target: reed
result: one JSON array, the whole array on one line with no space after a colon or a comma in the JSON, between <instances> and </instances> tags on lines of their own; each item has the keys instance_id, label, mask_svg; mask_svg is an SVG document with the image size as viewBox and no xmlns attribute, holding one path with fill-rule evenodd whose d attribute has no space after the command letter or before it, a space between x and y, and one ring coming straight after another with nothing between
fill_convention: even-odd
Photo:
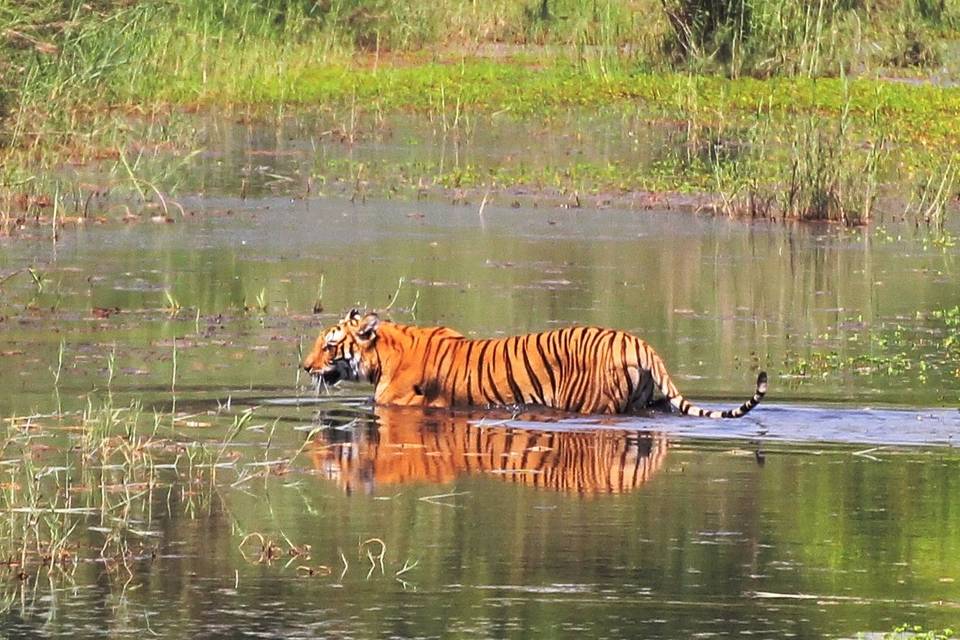
<instances>
[{"instance_id":1,"label":"reed","mask_svg":"<svg viewBox=\"0 0 960 640\"><path fill-rule=\"evenodd\" d=\"M256 295L255 300L256 310L262 315L266 314L269 309L269 300L268 295L265 288L261 288L260 292Z\"/></svg>"},{"instance_id":2,"label":"reed","mask_svg":"<svg viewBox=\"0 0 960 640\"><path fill-rule=\"evenodd\" d=\"M855 127L849 82L841 86L846 97L836 117L812 114L800 119L787 133L786 143L776 142L783 135L771 129L768 120L758 114L757 123L746 135L742 154L731 160L714 153L712 172L719 209L727 215L838 222L847 225L865 224L875 217L882 178L890 173L888 139L878 107L860 121L861 127Z\"/></svg>"},{"instance_id":3,"label":"reed","mask_svg":"<svg viewBox=\"0 0 960 640\"><path fill-rule=\"evenodd\" d=\"M171 370L171 381L170 390L171 394L175 394L176 390L176 383L178 366L177 355L177 346L176 337L174 337L172 341Z\"/></svg>"},{"instance_id":4,"label":"reed","mask_svg":"<svg viewBox=\"0 0 960 640\"><path fill-rule=\"evenodd\" d=\"M935 233L942 234L950 209L951 201L955 200L956 194L957 165L960 160L960 155L954 154L943 161L922 172L918 178L906 207L905 214L908 218L922 222L932 228Z\"/></svg>"},{"instance_id":5,"label":"reed","mask_svg":"<svg viewBox=\"0 0 960 640\"><path fill-rule=\"evenodd\" d=\"M166 302L165 310L172 316L174 316L178 314L182 308L182 306L178 298L173 293L171 289L164 289L164 295Z\"/></svg>"},{"instance_id":6,"label":"reed","mask_svg":"<svg viewBox=\"0 0 960 640\"><path fill-rule=\"evenodd\" d=\"M665 40L665 49L675 60L699 69L715 69L733 76L800 75L810 77L835 74L851 68L912 67L936 64L941 59L935 36L938 30L957 27L958 7L952 3L917 0L887 4L853 3L840 0L821 0L800 3L787 0L770 0L748 3L741 0L661 0L671 33Z\"/></svg>"}]
</instances>

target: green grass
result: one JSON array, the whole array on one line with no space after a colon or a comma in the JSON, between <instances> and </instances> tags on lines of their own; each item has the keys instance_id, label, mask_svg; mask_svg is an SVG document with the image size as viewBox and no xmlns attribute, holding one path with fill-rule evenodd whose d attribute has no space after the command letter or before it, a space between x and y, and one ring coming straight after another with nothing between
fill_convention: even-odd
<instances>
[{"instance_id":1,"label":"green grass","mask_svg":"<svg viewBox=\"0 0 960 640\"><path fill-rule=\"evenodd\" d=\"M132 556L149 552L160 533L149 528L156 525L154 509L175 488L189 498L182 507L188 510L208 505L218 487L217 473L240 473L243 469L236 457L224 463L225 454L250 421L252 409L233 415L203 415L220 437L186 438L181 429L197 416L146 412L138 402L116 407L110 398L99 401L90 400L84 411L0 419L0 454L4 459L0 490L0 555L15 584L32 583L41 575L69 577L79 563L102 561L109 571L126 565ZM50 456L36 456L36 447L51 451Z\"/></svg>"},{"instance_id":2,"label":"green grass","mask_svg":"<svg viewBox=\"0 0 960 640\"><path fill-rule=\"evenodd\" d=\"M167 218L177 209L167 201L183 165L155 175L145 169L144 156L180 153L186 166L199 144L178 109L229 107L280 116L288 106L334 113L348 122L352 141L356 122L372 116L380 120L397 110L418 112L455 128L477 116L542 117L575 109L641 110L649 119L685 119L692 131L730 127L769 133L765 140L752 133L751 161L734 168L688 161L655 174L614 176L610 167L560 167L559 173L576 174L581 185L719 191L723 209L762 209L769 200L763 189L794 194L775 198L776 210L786 217L863 221L869 218L877 184L858 190L850 177L889 173L880 156L856 152L882 141L899 147L896 165L911 181L933 176L917 195L918 216L941 220L953 181L932 165L931 152L947 158L960 146L960 89L870 80L871 73L938 62L938 43L956 37L958 3L921 0L877 6L825 1L815 14L782 0L735 3L724 0L625 1L511 0L471 3L443 0L427 4L394 3L383 0L340 0L327 3L287 0L168 0L161 2L0 1L0 231L4 236L24 221L50 225L52 238L57 236L57 216L86 217L90 194L59 172L64 163L99 163L111 180L138 201L161 205ZM821 121L844 121L839 143L808 135ZM471 180L468 170L441 179L458 185Z\"/></svg>"}]
</instances>

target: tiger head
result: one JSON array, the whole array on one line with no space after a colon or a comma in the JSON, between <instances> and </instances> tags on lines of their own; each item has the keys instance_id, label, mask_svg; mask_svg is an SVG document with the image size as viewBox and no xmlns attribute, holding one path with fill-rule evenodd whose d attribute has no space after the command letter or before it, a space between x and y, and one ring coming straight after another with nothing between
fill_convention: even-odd
<instances>
[{"instance_id":1,"label":"tiger head","mask_svg":"<svg viewBox=\"0 0 960 640\"><path fill-rule=\"evenodd\" d=\"M362 379L373 380L376 357L374 347L380 322L379 316L375 313L364 314L354 308L336 324L322 331L318 337L311 351L302 362L302 367L316 379L328 384L334 384L342 380L358 381Z\"/></svg>"}]
</instances>

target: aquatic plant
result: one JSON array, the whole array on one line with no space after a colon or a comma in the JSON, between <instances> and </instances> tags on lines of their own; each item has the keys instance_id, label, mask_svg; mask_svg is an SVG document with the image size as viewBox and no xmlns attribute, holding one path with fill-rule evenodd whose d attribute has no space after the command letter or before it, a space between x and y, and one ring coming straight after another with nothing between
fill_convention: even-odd
<instances>
[{"instance_id":1,"label":"aquatic plant","mask_svg":"<svg viewBox=\"0 0 960 640\"><path fill-rule=\"evenodd\" d=\"M829 220L852 224L868 223L873 214L877 194L879 167L886 153L884 138L870 142L866 153L851 152L848 125L848 111L844 111L835 129L818 118L811 118L796 133L790 148L790 159L785 178L781 208L783 216L808 220Z\"/></svg>"},{"instance_id":2,"label":"aquatic plant","mask_svg":"<svg viewBox=\"0 0 960 640\"><path fill-rule=\"evenodd\" d=\"M174 337L172 341L171 370L171 378L170 389L172 395L176 390L177 370L178 366L177 357L177 346L176 337Z\"/></svg>"},{"instance_id":3,"label":"aquatic plant","mask_svg":"<svg viewBox=\"0 0 960 640\"><path fill-rule=\"evenodd\" d=\"M54 385L55 389L59 387L59 385L63 369L65 345L65 341L61 337L58 350L56 367L51 367L51 372L53 376Z\"/></svg>"},{"instance_id":4,"label":"aquatic plant","mask_svg":"<svg viewBox=\"0 0 960 640\"><path fill-rule=\"evenodd\" d=\"M951 201L955 199L955 191L954 187L957 176L957 160L960 156L949 156L947 160L922 172L906 207L905 214L908 218L921 221L930 226L938 233L942 234Z\"/></svg>"},{"instance_id":5,"label":"aquatic plant","mask_svg":"<svg viewBox=\"0 0 960 640\"><path fill-rule=\"evenodd\" d=\"M897 626L892 632L883 635L885 640L947 640L955 637L955 633L953 629L949 627L941 629L925 629L922 625L908 624Z\"/></svg>"},{"instance_id":6,"label":"aquatic plant","mask_svg":"<svg viewBox=\"0 0 960 640\"><path fill-rule=\"evenodd\" d=\"M316 315L322 313L324 308L323 305L323 296L325 280L325 275L321 273L316 295L312 308L312 313Z\"/></svg>"},{"instance_id":7,"label":"aquatic plant","mask_svg":"<svg viewBox=\"0 0 960 640\"><path fill-rule=\"evenodd\" d=\"M179 300L176 298L171 289L168 288L163 290L167 305L165 310L172 316L177 314L181 310L182 306Z\"/></svg>"},{"instance_id":8,"label":"aquatic plant","mask_svg":"<svg viewBox=\"0 0 960 640\"><path fill-rule=\"evenodd\" d=\"M722 211L728 214L807 220L827 220L852 225L868 223L874 215L883 175L887 175L889 152L887 134L881 123L879 105L864 119L870 126L855 129L852 111L851 84L841 86L847 96L835 118L812 114L800 119L787 130L772 124L769 118L759 117L742 144L746 151L734 160L723 160L718 153L713 155L713 178ZM784 136L789 136L787 144L777 144Z\"/></svg>"},{"instance_id":9,"label":"aquatic plant","mask_svg":"<svg viewBox=\"0 0 960 640\"><path fill-rule=\"evenodd\" d=\"M257 295L255 300L256 302L256 307L260 314L265 314L268 310L269 306L269 302L267 296L266 289L262 287L260 291Z\"/></svg>"}]
</instances>

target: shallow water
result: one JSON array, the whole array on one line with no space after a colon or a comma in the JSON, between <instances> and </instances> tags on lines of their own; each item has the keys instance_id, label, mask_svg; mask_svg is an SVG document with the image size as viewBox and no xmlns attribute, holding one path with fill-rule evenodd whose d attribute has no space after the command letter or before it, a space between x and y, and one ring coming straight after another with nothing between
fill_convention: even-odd
<instances>
[{"instance_id":1,"label":"shallow water","mask_svg":"<svg viewBox=\"0 0 960 640\"><path fill-rule=\"evenodd\" d=\"M611 637L672 637L741 635L819 637L888 630L903 621L942 626L953 624L960 601L955 580L960 569L956 493L960 460L950 448L874 447L692 437L693 431L634 430L637 423L591 426L510 420L510 416L368 408L331 399L307 404L274 403L257 409L254 419L230 445L211 483L208 469L174 457L172 445L157 449L151 491L129 501L127 553L107 562L95 559L112 526L98 515L74 516L77 564L6 583L11 610L0 619L0 632L51 636L143 634L223 636L287 636L518 637L536 635ZM57 473L57 483L100 486L104 508L95 499L92 514L116 513L128 487L147 486L143 474L74 459L71 470ZM221 441L229 419L190 405L191 419L155 431L154 439ZM51 444L41 461L56 469L70 442L83 448L67 428L35 419L30 445ZM658 429L682 420L662 417L650 421Z\"/></svg>"},{"instance_id":2,"label":"shallow water","mask_svg":"<svg viewBox=\"0 0 960 640\"><path fill-rule=\"evenodd\" d=\"M3 553L14 558L24 505L70 531L70 561L49 574L42 562L7 561L0 635L277 636L525 637L531 635L611 637L848 636L911 622L933 627L955 624L960 606L956 435L960 430L957 325L947 311L960 304L955 249L938 247L909 227L873 231L739 222L666 212L510 207L381 200L293 199L287 195L245 199L183 197L188 218L177 223L69 230L59 243L24 241L0 244L0 338L0 416L22 416L5 424ZM736 405L751 393L758 368L771 373L768 401L741 421L693 420L663 414L605 419L548 414L444 413L372 409L363 385L345 385L318 398L297 371L298 351L309 347L318 330L351 306L387 307L396 321L451 325L473 336L502 335L576 323L618 327L642 335L658 349L685 394L709 406ZM89 435L128 421L103 446Z\"/></svg>"},{"instance_id":3,"label":"shallow water","mask_svg":"<svg viewBox=\"0 0 960 640\"><path fill-rule=\"evenodd\" d=\"M955 272L958 248L936 248L907 228L892 228L883 239L863 230L737 222L669 213L485 207L482 217L474 205L453 206L431 202L371 201L364 205L333 198L294 200L280 197L260 200L183 199L196 218L175 224L87 229L69 233L59 244L7 243L0 257L0 273L7 275L29 266L44 280L41 289L26 271L11 277L3 286L0 375L7 392L0 396L0 413L27 412L48 405L60 340L65 344L60 393L68 408L108 381L107 359L116 343L114 389L138 394L170 387L174 337L178 338L177 389L207 396L246 389L287 391L295 386L298 343L308 348L318 331L352 305L384 309L400 288L391 316L398 321L450 325L472 336L504 335L576 323L617 327L643 336L661 353L684 393L695 399L740 399L750 394L758 367L771 372L771 400L954 408L960 399L957 320L936 315L960 304ZM310 313L321 292L323 313ZM171 298L181 307L170 314Z\"/></svg>"}]
</instances>

